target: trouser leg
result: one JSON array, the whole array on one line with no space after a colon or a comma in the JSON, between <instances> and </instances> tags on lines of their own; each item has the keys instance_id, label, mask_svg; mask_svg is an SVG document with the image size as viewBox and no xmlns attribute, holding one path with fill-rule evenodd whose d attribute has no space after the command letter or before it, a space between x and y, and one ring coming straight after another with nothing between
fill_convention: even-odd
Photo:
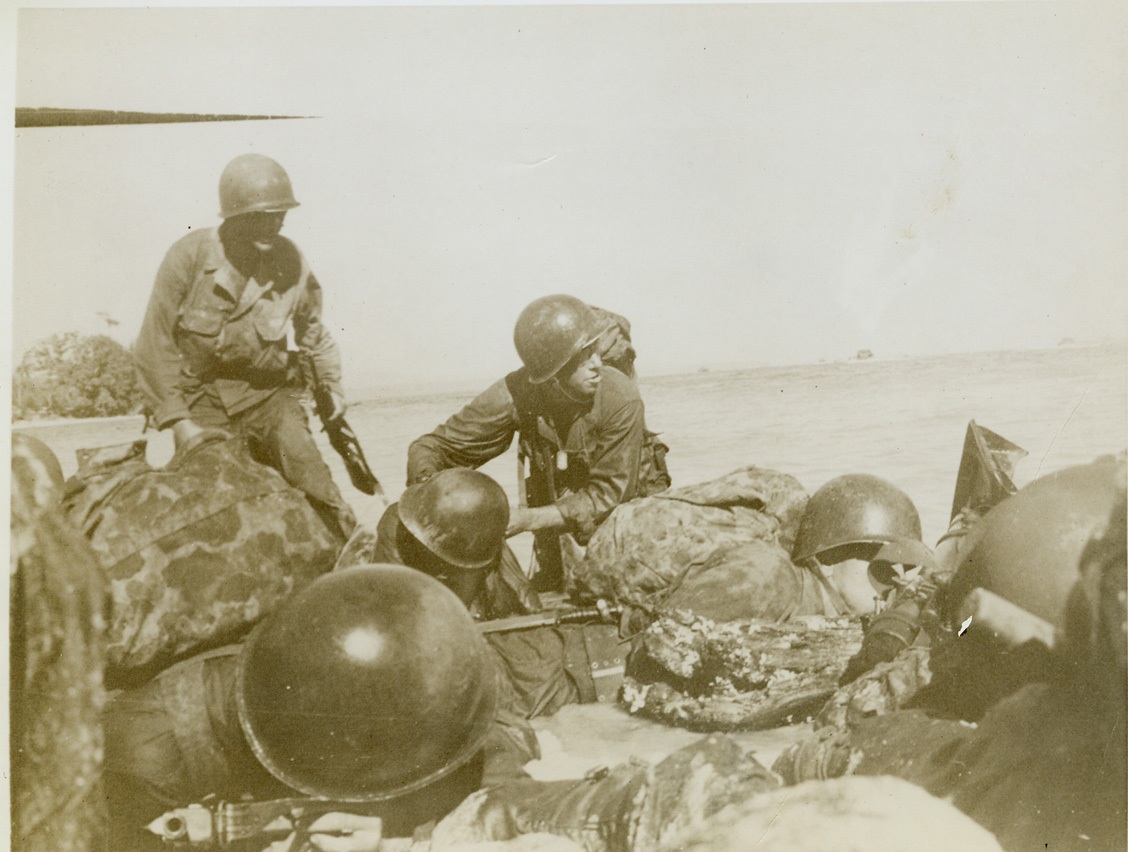
<instances>
[{"instance_id":1,"label":"trouser leg","mask_svg":"<svg viewBox=\"0 0 1128 852\"><path fill-rule=\"evenodd\" d=\"M149 823L166 811L193 799L185 797L186 768L181 758L170 718L161 704L157 687L152 682L145 687L122 694L110 701L103 715L105 742L103 781L110 819L110 848L116 852L143 852L166 849L165 844L145 828Z\"/></svg>"},{"instance_id":2,"label":"trouser leg","mask_svg":"<svg viewBox=\"0 0 1128 852\"><path fill-rule=\"evenodd\" d=\"M338 489L310 431L307 414L293 391L283 388L255 408L238 414L234 419L239 430L248 435L252 453L258 460L277 469L290 484L305 493L313 506L325 520L338 528L346 540L357 525L355 514Z\"/></svg>"}]
</instances>

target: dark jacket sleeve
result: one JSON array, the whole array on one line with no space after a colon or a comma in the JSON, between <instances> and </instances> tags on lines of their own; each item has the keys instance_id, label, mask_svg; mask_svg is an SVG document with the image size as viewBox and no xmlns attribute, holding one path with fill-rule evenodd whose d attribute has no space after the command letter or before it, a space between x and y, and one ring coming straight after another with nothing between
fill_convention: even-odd
<instances>
[{"instance_id":1,"label":"dark jacket sleeve","mask_svg":"<svg viewBox=\"0 0 1128 852\"><path fill-rule=\"evenodd\" d=\"M432 432L417 439L411 444L408 451L407 480L408 486L424 481L442 470L454 467L476 468L505 452L509 447L518 428L517 412L504 379L498 381Z\"/></svg>"},{"instance_id":2,"label":"dark jacket sleeve","mask_svg":"<svg viewBox=\"0 0 1128 852\"><path fill-rule=\"evenodd\" d=\"M192 242L187 238L179 241L169 250L159 268L139 335L133 347L133 352L141 387L158 428L163 429L180 419L189 417L182 384L184 377L181 372L182 356L175 342L175 331L181 305L187 297L195 275L196 260Z\"/></svg>"}]
</instances>

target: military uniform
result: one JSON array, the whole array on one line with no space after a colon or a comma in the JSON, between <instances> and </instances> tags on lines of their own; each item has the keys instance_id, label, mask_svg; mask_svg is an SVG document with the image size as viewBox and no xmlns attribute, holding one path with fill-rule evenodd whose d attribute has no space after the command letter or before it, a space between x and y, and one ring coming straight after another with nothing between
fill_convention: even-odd
<instances>
[{"instance_id":1,"label":"military uniform","mask_svg":"<svg viewBox=\"0 0 1128 852\"><path fill-rule=\"evenodd\" d=\"M155 426L164 429L185 418L203 427L225 428L248 435L257 459L278 469L289 482L307 494L315 506L334 516L346 537L355 525L355 517L337 487L311 435L291 354L293 348L308 353L320 382L336 393L340 393L341 371L337 346L321 322L321 290L304 257L292 242L280 236L267 253L226 239L224 226L189 233L172 246L160 267L134 353Z\"/></svg>"},{"instance_id":2,"label":"military uniform","mask_svg":"<svg viewBox=\"0 0 1128 852\"><path fill-rule=\"evenodd\" d=\"M633 381L614 369L605 369L594 397L581 403L566 397L555 384L532 384L524 367L498 381L434 431L415 440L409 448L407 476L409 484L423 481L440 470L458 466L475 468L508 450L515 434L520 434L520 451L529 462L528 503L531 507L554 505L565 519L564 535L554 531L536 533L535 554L542 571L560 576L564 562L561 539L570 551L585 543L616 506L639 495L640 462L645 433L643 402Z\"/></svg>"},{"instance_id":3,"label":"military uniform","mask_svg":"<svg viewBox=\"0 0 1128 852\"><path fill-rule=\"evenodd\" d=\"M236 691L238 657L243 645L233 645L202 654L169 668L144 686L116 694L105 711L105 782L114 835L110 847L118 851L165 848L144 826L167 810L214 796L224 801L268 800L302 795L272 776L253 753L240 722ZM392 833L409 833L414 826L439 818L473 790L505 779L526 777L521 766L538 755L534 735L523 720L501 711L485 744L482 760L470 762L457 780L396 799L384 815Z\"/></svg>"}]
</instances>

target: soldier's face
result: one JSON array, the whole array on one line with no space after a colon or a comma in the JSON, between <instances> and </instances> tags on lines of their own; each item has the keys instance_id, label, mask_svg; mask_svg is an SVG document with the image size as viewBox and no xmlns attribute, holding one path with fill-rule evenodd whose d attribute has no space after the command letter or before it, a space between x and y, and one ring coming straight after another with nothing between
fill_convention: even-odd
<instances>
[{"instance_id":1,"label":"soldier's face","mask_svg":"<svg viewBox=\"0 0 1128 852\"><path fill-rule=\"evenodd\" d=\"M574 366L570 362L562 371L561 385L568 395L588 398L594 396L598 388L601 378L602 360L594 345L581 351L577 357L578 364Z\"/></svg>"},{"instance_id":2,"label":"soldier's face","mask_svg":"<svg viewBox=\"0 0 1128 852\"><path fill-rule=\"evenodd\" d=\"M443 563L443 569L434 573L428 572L455 593L467 608L471 606L481 591L486 575L485 570L465 569Z\"/></svg>"},{"instance_id":3,"label":"soldier's face","mask_svg":"<svg viewBox=\"0 0 1128 852\"><path fill-rule=\"evenodd\" d=\"M870 563L866 560L854 558L847 559L827 567L830 578L853 612L860 615L873 613L875 608L875 598L881 597L871 583L869 576Z\"/></svg>"},{"instance_id":4,"label":"soldier's face","mask_svg":"<svg viewBox=\"0 0 1128 852\"><path fill-rule=\"evenodd\" d=\"M252 244L260 251L269 251L273 248L284 221L286 214L285 210L278 212L253 212L240 215L229 220L231 229L242 239Z\"/></svg>"}]
</instances>

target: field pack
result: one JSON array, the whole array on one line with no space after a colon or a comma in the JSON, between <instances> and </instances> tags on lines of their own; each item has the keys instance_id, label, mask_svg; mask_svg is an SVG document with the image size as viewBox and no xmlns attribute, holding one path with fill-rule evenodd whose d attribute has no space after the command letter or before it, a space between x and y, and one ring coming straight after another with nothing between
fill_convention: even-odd
<instances>
[{"instance_id":1,"label":"field pack","mask_svg":"<svg viewBox=\"0 0 1128 852\"><path fill-rule=\"evenodd\" d=\"M91 543L109 582L106 683L111 688L140 683L176 660L209 647L237 640L288 596L331 568L343 543L336 531L328 529L301 492L289 486L278 472L251 459L245 440L217 430L208 430L179 449L164 468L153 468L145 461L145 441L78 452L80 470L68 483L63 508Z\"/></svg>"},{"instance_id":2,"label":"field pack","mask_svg":"<svg viewBox=\"0 0 1128 852\"><path fill-rule=\"evenodd\" d=\"M809 496L793 476L757 467L746 467L713 480L630 501L617 507L591 538L582 564L576 569L575 582L581 594L609 598L648 610L682 609L719 621L751 618L780 619L796 615L816 615L824 612L815 579L788 558Z\"/></svg>"}]
</instances>

